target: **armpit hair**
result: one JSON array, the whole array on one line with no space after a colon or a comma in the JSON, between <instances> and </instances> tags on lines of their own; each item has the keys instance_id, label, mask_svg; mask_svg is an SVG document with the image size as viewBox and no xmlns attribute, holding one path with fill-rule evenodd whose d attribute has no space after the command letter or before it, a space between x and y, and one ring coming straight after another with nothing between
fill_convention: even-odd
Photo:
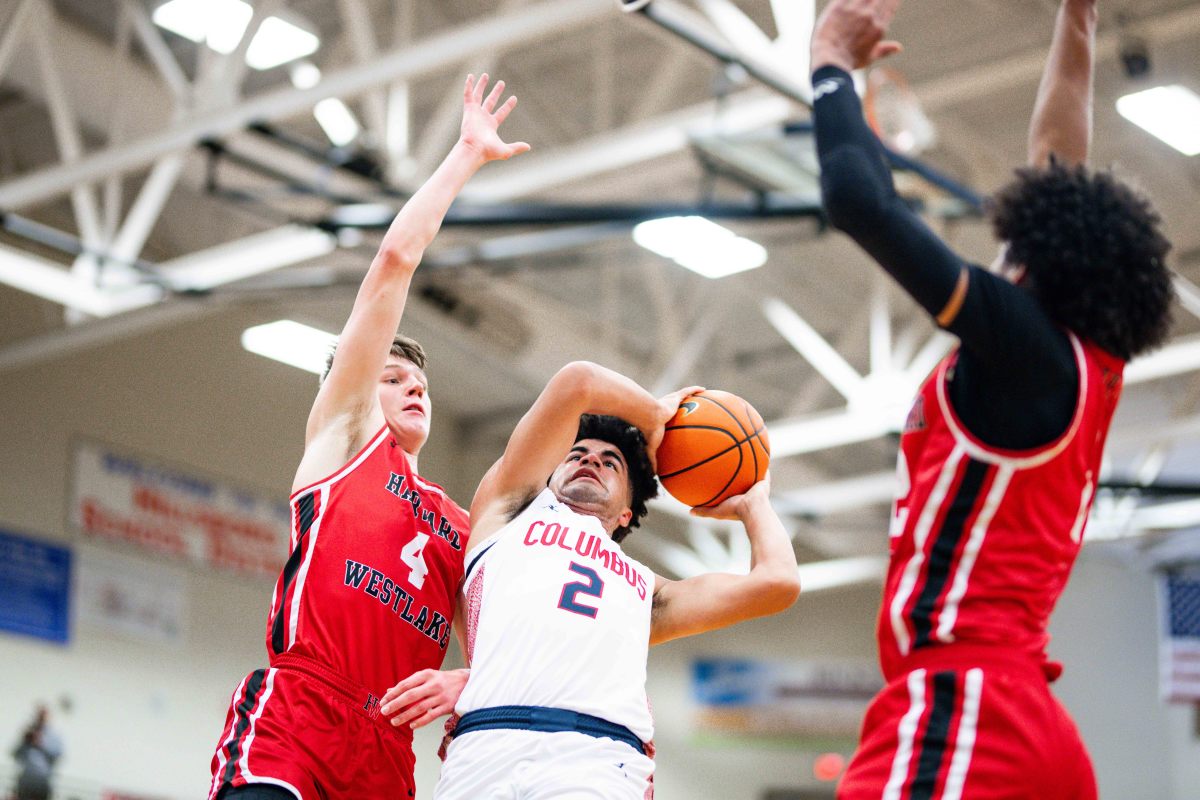
<instances>
[{"instance_id":1,"label":"armpit hair","mask_svg":"<svg viewBox=\"0 0 1200 800\"><path fill-rule=\"evenodd\" d=\"M510 522L522 513L532 502L540 492L536 490L532 490L524 495L519 495L513 498L505 510L505 516L506 522Z\"/></svg>"}]
</instances>

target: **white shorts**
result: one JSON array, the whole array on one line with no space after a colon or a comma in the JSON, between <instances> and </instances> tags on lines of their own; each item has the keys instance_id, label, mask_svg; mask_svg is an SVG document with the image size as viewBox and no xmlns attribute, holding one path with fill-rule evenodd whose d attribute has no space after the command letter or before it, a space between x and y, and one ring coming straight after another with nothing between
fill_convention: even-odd
<instances>
[{"instance_id":1,"label":"white shorts","mask_svg":"<svg viewBox=\"0 0 1200 800\"><path fill-rule=\"evenodd\" d=\"M553 799L614 800L652 800L654 762L625 743L574 732L542 732L514 729L490 729L470 732L455 738L449 746L433 800L549 800Z\"/></svg>"}]
</instances>

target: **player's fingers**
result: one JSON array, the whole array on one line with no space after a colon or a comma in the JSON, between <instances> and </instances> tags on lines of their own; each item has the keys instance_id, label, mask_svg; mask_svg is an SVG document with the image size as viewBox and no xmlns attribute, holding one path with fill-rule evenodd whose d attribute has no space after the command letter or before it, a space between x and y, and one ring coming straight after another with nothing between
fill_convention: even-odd
<instances>
[{"instance_id":1,"label":"player's fingers","mask_svg":"<svg viewBox=\"0 0 1200 800\"><path fill-rule=\"evenodd\" d=\"M411 729L419 728L432 722L445 713L441 711L431 709L431 710L414 720L409 724Z\"/></svg>"},{"instance_id":2,"label":"player's fingers","mask_svg":"<svg viewBox=\"0 0 1200 800\"><path fill-rule=\"evenodd\" d=\"M468 74L464 88L464 102L470 102L474 88L473 84L474 80L474 74Z\"/></svg>"},{"instance_id":3,"label":"player's fingers","mask_svg":"<svg viewBox=\"0 0 1200 800\"><path fill-rule=\"evenodd\" d=\"M878 43L873 48L869 59L873 62L901 53L904 47L898 42L890 40L886 40Z\"/></svg>"},{"instance_id":4,"label":"player's fingers","mask_svg":"<svg viewBox=\"0 0 1200 800\"><path fill-rule=\"evenodd\" d=\"M517 97L514 95L508 98L493 114L498 126L503 123L517 104Z\"/></svg>"},{"instance_id":5,"label":"player's fingers","mask_svg":"<svg viewBox=\"0 0 1200 800\"><path fill-rule=\"evenodd\" d=\"M484 109L490 113L494 110L499 99L503 92L505 85L504 80L499 80L494 86L483 104Z\"/></svg>"},{"instance_id":6,"label":"player's fingers","mask_svg":"<svg viewBox=\"0 0 1200 800\"><path fill-rule=\"evenodd\" d=\"M878 12L881 19L890 24L891 19L895 16L899 9L902 0L881 0L878 7Z\"/></svg>"},{"instance_id":7,"label":"player's fingers","mask_svg":"<svg viewBox=\"0 0 1200 800\"><path fill-rule=\"evenodd\" d=\"M434 694L428 687L415 686L389 699L385 696L385 701L381 705L381 712L386 715L390 715L424 700Z\"/></svg>"},{"instance_id":8,"label":"player's fingers","mask_svg":"<svg viewBox=\"0 0 1200 800\"><path fill-rule=\"evenodd\" d=\"M411 721L425 714L426 712L426 704L422 703L415 703L393 717L391 721L392 725L397 727L411 723Z\"/></svg>"},{"instance_id":9,"label":"player's fingers","mask_svg":"<svg viewBox=\"0 0 1200 800\"><path fill-rule=\"evenodd\" d=\"M695 507L690 510L691 516L716 519L737 519L736 508L742 496L740 495L727 499L718 505L713 507Z\"/></svg>"},{"instance_id":10,"label":"player's fingers","mask_svg":"<svg viewBox=\"0 0 1200 800\"><path fill-rule=\"evenodd\" d=\"M482 101L486 87L489 81L489 77L487 73L482 73L474 86L474 90L472 96L472 101L476 104L480 104Z\"/></svg>"},{"instance_id":11,"label":"player's fingers","mask_svg":"<svg viewBox=\"0 0 1200 800\"><path fill-rule=\"evenodd\" d=\"M522 154L531 150L531 146L527 143L523 142L517 142L510 145L505 158L510 158L514 156Z\"/></svg>"},{"instance_id":12,"label":"player's fingers","mask_svg":"<svg viewBox=\"0 0 1200 800\"><path fill-rule=\"evenodd\" d=\"M424 684L436 678L438 671L429 669L424 669L416 672L403 679L385 692L384 700L402 693L410 689Z\"/></svg>"}]
</instances>

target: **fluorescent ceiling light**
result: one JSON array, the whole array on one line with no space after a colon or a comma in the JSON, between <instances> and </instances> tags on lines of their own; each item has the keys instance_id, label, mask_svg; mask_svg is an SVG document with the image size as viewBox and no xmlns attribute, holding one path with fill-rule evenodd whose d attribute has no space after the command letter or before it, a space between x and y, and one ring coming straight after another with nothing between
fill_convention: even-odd
<instances>
[{"instance_id":1,"label":"fluorescent ceiling light","mask_svg":"<svg viewBox=\"0 0 1200 800\"><path fill-rule=\"evenodd\" d=\"M318 102L314 108L314 116L332 143L338 147L346 146L359 135L361 127L350 109L340 99L330 98ZM321 81L322 74L319 68L306 60L294 64L290 70L291 83L298 89L307 89L317 85ZM394 216L394 211L389 208L386 222ZM346 222L347 225L358 223Z\"/></svg>"},{"instance_id":2,"label":"fluorescent ceiling light","mask_svg":"<svg viewBox=\"0 0 1200 800\"><path fill-rule=\"evenodd\" d=\"M761 266L767 260L767 252L761 245L736 235L727 229L700 216L665 218L644 222L634 227L633 238L638 244L708 278L719 278Z\"/></svg>"},{"instance_id":3,"label":"fluorescent ceiling light","mask_svg":"<svg viewBox=\"0 0 1200 800\"><path fill-rule=\"evenodd\" d=\"M194 42L203 42L219 53L227 54L236 49L253 15L253 8L242 0L170 0L153 11L152 19L158 25ZM272 16L264 19L247 50L246 63L254 69L265 70L311 54L319 47L320 41L316 35L280 17Z\"/></svg>"},{"instance_id":4,"label":"fluorescent ceiling light","mask_svg":"<svg viewBox=\"0 0 1200 800\"><path fill-rule=\"evenodd\" d=\"M1157 87L1123 96L1117 100L1116 106L1120 114L1186 155L1191 156L1200 154L1200 95L1180 85L1170 85Z\"/></svg>"},{"instance_id":5,"label":"fluorescent ceiling light","mask_svg":"<svg viewBox=\"0 0 1200 800\"><path fill-rule=\"evenodd\" d=\"M322 76L321 70L309 61L297 61L291 66L289 71L292 84L297 88L302 89L306 89L311 88L319 83Z\"/></svg>"},{"instance_id":6,"label":"fluorescent ceiling light","mask_svg":"<svg viewBox=\"0 0 1200 800\"><path fill-rule=\"evenodd\" d=\"M360 127L356 119L344 102L336 98L327 98L317 103L314 109L314 115L329 139L337 147L345 146L354 140L359 135Z\"/></svg>"},{"instance_id":7,"label":"fluorescent ceiling light","mask_svg":"<svg viewBox=\"0 0 1200 800\"><path fill-rule=\"evenodd\" d=\"M337 339L336 335L290 320L281 320L245 329L241 337L242 345L246 350L319 375L323 373L328 356Z\"/></svg>"},{"instance_id":8,"label":"fluorescent ceiling light","mask_svg":"<svg viewBox=\"0 0 1200 800\"><path fill-rule=\"evenodd\" d=\"M343 205L334 209L330 216L331 221L341 226L360 227L371 227L389 224L396 216L396 209L388 205L380 203L360 203Z\"/></svg>"},{"instance_id":9,"label":"fluorescent ceiling light","mask_svg":"<svg viewBox=\"0 0 1200 800\"><path fill-rule=\"evenodd\" d=\"M320 40L316 35L276 16L271 16L264 20L246 52L246 63L254 69L263 70L272 68L311 54L319 48Z\"/></svg>"},{"instance_id":10,"label":"fluorescent ceiling light","mask_svg":"<svg viewBox=\"0 0 1200 800\"><path fill-rule=\"evenodd\" d=\"M253 15L253 8L241 0L171 0L155 9L152 18L156 24L194 42L206 42L212 49L226 55L235 49Z\"/></svg>"}]
</instances>

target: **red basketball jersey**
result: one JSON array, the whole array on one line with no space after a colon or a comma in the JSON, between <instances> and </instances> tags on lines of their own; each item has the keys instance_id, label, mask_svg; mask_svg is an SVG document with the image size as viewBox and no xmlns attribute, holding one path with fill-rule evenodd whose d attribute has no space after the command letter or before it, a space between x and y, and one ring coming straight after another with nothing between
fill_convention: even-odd
<instances>
[{"instance_id":1,"label":"red basketball jersey","mask_svg":"<svg viewBox=\"0 0 1200 800\"><path fill-rule=\"evenodd\" d=\"M1121 392L1123 361L1070 335L1080 375L1075 414L1067 431L1055 442L1034 450L1006 451L987 446L969 433L957 418L949 402L947 382L957 361L957 352L946 357L920 390L900 441L899 488L890 531L890 562L877 629L883 673L891 680L901 670L900 661L918 647L958 641L1001 644L1042 660L1048 639L1046 626L1081 546L1082 535L1092 500L1107 432Z\"/></svg>"},{"instance_id":2,"label":"red basketball jersey","mask_svg":"<svg viewBox=\"0 0 1200 800\"><path fill-rule=\"evenodd\" d=\"M386 426L339 472L292 495L292 552L276 585L266 631L266 644L273 663L283 653L311 658L374 694L373 702L397 682L420 669L440 667L448 644L457 588L462 578L469 517L441 488L412 472L408 458Z\"/></svg>"}]
</instances>

